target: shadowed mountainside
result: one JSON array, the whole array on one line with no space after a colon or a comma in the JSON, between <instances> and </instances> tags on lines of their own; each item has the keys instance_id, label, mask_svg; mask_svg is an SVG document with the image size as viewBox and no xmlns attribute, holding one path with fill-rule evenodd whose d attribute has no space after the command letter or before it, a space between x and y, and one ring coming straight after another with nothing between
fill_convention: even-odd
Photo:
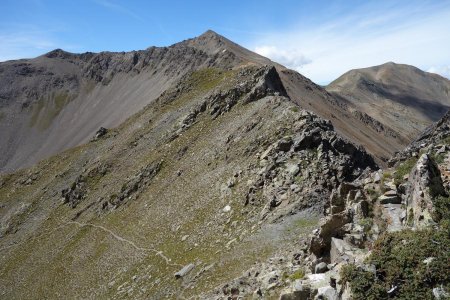
<instances>
[{"instance_id":1,"label":"shadowed mountainside","mask_svg":"<svg viewBox=\"0 0 450 300\"><path fill-rule=\"evenodd\" d=\"M391 62L379 66L349 71L334 81L326 87L327 91L336 96L351 103L356 109L367 114L384 125L390 127L400 137L409 142L416 138L424 129L432 123L437 121L450 109L450 81L438 75L422 71L412 66L392 63Z\"/></svg>"}]
</instances>

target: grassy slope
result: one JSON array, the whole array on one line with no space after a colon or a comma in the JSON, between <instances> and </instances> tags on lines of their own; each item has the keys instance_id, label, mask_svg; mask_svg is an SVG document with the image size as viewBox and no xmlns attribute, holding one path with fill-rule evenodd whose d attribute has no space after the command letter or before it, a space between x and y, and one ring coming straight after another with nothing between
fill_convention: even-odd
<instances>
[{"instance_id":1,"label":"grassy slope","mask_svg":"<svg viewBox=\"0 0 450 300\"><path fill-rule=\"evenodd\" d=\"M3 177L4 185L0 189L0 216L13 215L8 219L17 232L0 239L0 285L4 298L59 298L63 297L96 298L128 298L161 297L172 295L192 295L235 277L257 260L263 260L283 244L268 240L245 242L245 238L258 231L257 218L260 208L242 206L246 184L245 167L255 160L252 155L243 155L249 144L262 136L269 141L277 138L275 128L290 124L289 116L281 115L290 103L273 104L266 98L244 106L238 104L228 113L214 120L207 114L202 114L194 125L175 140L164 144L166 134L188 110L214 88L223 88L235 84L236 71L223 72L211 68L192 74L188 81L194 88L179 95L169 103L162 104L157 102L130 118L118 128L109 132L106 138L77 147L40 163L31 169ZM162 169L147 188L143 188L137 200L131 200L112 212L101 212L100 203L110 195L119 193L122 184L149 163L164 160ZM105 176L90 181L86 198L74 210L61 203L60 192L74 181L76 177L103 163L111 166ZM194 283L175 279L173 273L190 262L196 263L195 274L204 266L215 265L196 279ZM258 115L264 120L227 150L225 142L229 135L239 136L243 134L243 127ZM220 186L238 170L243 171L230 196L220 195ZM293 236L303 233L312 223L285 231ZM172 260L170 264L149 249L161 251ZM20 203L30 203L23 213L15 213ZM20 184L34 174L36 178L30 185ZM76 221L80 224L70 223L73 217L88 206ZM231 213L223 213L222 208L228 204L232 207ZM181 158L178 152L185 146L188 150ZM127 240L116 239L111 232ZM181 238L188 234L187 240L181 243ZM295 110L286 110L295 115Z\"/></svg>"}]
</instances>

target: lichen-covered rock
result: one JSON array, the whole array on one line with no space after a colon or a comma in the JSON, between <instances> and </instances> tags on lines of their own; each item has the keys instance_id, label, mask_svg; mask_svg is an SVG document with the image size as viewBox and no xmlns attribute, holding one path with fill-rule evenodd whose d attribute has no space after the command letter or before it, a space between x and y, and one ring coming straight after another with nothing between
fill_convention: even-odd
<instances>
[{"instance_id":1,"label":"lichen-covered rock","mask_svg":"<svg viewBox=\"0 0 450 300\"><path fill-rule=\"evenodd\" d=\"M439 196L445 196L446 192L442 182L440 171L436 164L428 154L423 154L419 159L409 175L408 181L408 185L405 196L407 208L407 216L406 216L408 224L418 227L425 226L437 222L436 218L433 217L435 208L433 204L433 199Z\"/></svg>"}]
</instances>

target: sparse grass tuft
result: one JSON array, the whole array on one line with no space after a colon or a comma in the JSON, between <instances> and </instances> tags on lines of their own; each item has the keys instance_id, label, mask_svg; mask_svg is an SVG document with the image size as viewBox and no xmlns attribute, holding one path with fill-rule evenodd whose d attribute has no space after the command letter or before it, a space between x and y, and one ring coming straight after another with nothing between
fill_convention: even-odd
<instances>
[{"instance_id":1,"label":"sparse grass tuft","mask_svg":"<svg viewBox=\"0 0 450 300\"><path fill-rule=\"evenodd\" d=\"M403 177L411 172L412 169L416 163L417 163L418 159L417 157L412 157L408 159L400 164L397 169L395 173L394 179L394 183L398 186L399 185L403 182Z\"/></svg>"},{"instance_id":2,"label":"sparse grass tuft","mask_svg":"<svg viewBox=\"0 0 450 300\"><path fill-rule=\"evenodd\" d=\"M295 280L301 279L304 278L305 274L305 270L303 269L299 269L289 276L290 279Z\"/></svg>"},{"instance_id":3,"label":"sparse grass tuft","mask_svg":"<svg viewBox=\"0 0 450 300\"><path fill-rule=\"evenodd\" d=\"M29 126L32 127L36 126L40 130L44 130L48 128L51 124L53 120L57 117L64 107L70 102L71 98L68 93L60 92L61 93L56 93L46 98L40 98L37 102L32 105L32 113L31 118L29 122Z\"/></svg>"}]
</instances>

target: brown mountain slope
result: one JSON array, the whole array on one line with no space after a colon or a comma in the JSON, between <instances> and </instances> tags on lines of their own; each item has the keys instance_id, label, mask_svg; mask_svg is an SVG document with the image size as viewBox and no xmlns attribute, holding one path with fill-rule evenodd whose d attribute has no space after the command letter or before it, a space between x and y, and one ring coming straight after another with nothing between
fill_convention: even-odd
<instances>
[{"instance_id":1,"label":"brown mountain slope","mask_svg":"<svg viewBox=\"0 0 450 300\"><path fill-rule=\"evenodd\" d=\"M206 67L217 67L225 70L242 62L230 52L212 55L183 43L168 47L159 48L151 47L146 50L123 53L102 52L97 54L89 53L78 55L56 50L35 59L4 62L0 64L0 141L0 152L4 155L0 156L0 170L10 170L30 165L43 158L88 141L99 127L112 127L116 126L154 100L182 76L190 71Z\"/></svg>"},{"instance_id":2,"label":"brown mountain slope","mask_svg":"<svg viewBox=\"0 0 450 300\"><path fill-rule=\"evenodd\" d=\"M397 135L407 142L404 147L429 125L438 120L450 109L450 81L438 75L422 71L412 66L392 63L387 63L379 66L349 71L334 81L326 87L327 91L351 104L354 108L368 115L393 129Z\"/></svg>"},{"instance_id":3,"label":"brown mountain slope","mask_svg":"<svg viewBox=\"0 0 450 300\"><path fill-rule=\"evenodd\" d=\"M189 44L212 55L216 55L219 53L231 52L242 61L260 65L265 64L274 65L279 73L282 81L290 98L302 108L312 111L322 117L331 120L337 131L352 141L365 147L367 151L374 155L378 162L382 164L396 151L403 148L410 141L392 130L388 124L383 124L365 113L358 110L345 99L329 93L323 88L315 84L309 79L298 73L244 48L225 38L209 30L208 32L196 39L188 40Z\"/></svg>"},{"instance_id":4,"label":"brown mountain slope","mask_svg":"<svg viewBox=\"0 0 450 300\"><path fill-rule=\"evenodd\" d=\"M342 182L355 179L369 168L376 169L371 157L335 133L330 122L300 109L288 99L275 67L244 66L231 70L223 71L217 68L206 68L190 73L155 101L100 138L38 163L31 168L0 176L0 296L5 299L209 299L198 295L220 287L257 263L273 257L284 257L296 263L282 272L290 276L300 269L298 258L294 259L299 239L306 240L332 190ZM271 267L251 277L263 283L273 277ZM275 298L281 286L276 285L264 292L264 298ZM185 266L189 270L181 279L173 275ZM252 286L242 285L248 290Z\"/></svg>"},{"instance_id":5,"label":"brown mountain slope","mask_svg":"<svg viewBox=\"0 0 450 300\"><path fill-rule=\"evenodd\" d=\"M72 54L60 50L56 50L35 59L4 62L0 65L0 152L4 154L0 159L0 170L7 171L30 165L43 158L88 141L99 127L115 127L158 97L183 75L190 71L208 67L215 67L225 70L246 64L265 65L275 65L291 99L301 106L331 120L338 131L354 142L365 146L370 153L374 154L378 161L385 160L405 142L393 135L390 129L367 116L348 108L343 101L338 101L323 89L298 73L271 61L236 44L212 31L208 31L198 37L181 42L169 47L156 48L152 47L145 50L126 53L114 53L106 52L98 53Z\"/></svg>"}]
</instances>

